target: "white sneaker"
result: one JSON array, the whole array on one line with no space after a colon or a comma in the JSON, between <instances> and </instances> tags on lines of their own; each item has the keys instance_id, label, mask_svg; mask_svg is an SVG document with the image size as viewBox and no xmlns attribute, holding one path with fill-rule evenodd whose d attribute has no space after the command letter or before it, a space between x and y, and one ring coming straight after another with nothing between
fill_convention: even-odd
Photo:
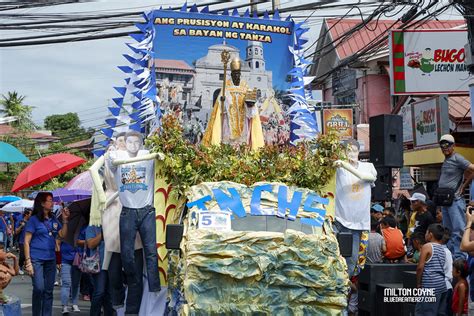
<instances>
[{"instance_id":1,"label":"white sneaker","mask_svg":"<svg viewBox=\"0 0 474 316\"><path fill-rule=\"evenodd\" d=\"M20 269L19 270L19 275L24 275L24 271Z\"/></svg>"},{"instance_id":2,"label":"white sneaker","mask_svg":"<svg viewBox=\"0 0 474 316\"><path fill-rule=\"evenodd\" d=\"M54 286L59 286L59 282L57 281L55 281L54 284Z\"/></svg>"},{"instance_id":3,"label":"white sneaker","mask_svg":"<svg viewBox=\"0 0 474 316\"><path fill-rule=\"evenodd\" d=\"M78 306L79 305L72 305L72 308L73 312L80 312L80 310Z\"/></svg>"},{"instance_id":4,"label":"white sneaker","mask_svg":"<svg viewBox=\"0 0 474 316\"><path fill-rule=\"evenodd\" d=\"M69 314L70 311L68 306L63 306L62 314Z\"/></svg>"}]
</instances>

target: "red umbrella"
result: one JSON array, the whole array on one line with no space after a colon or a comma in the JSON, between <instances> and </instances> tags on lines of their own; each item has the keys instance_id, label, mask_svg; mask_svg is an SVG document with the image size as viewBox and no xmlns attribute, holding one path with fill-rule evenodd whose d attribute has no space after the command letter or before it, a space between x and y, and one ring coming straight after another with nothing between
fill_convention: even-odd
<instances>
[{"instance_id":1,"label":"red umbrella","mask_svg":"<svg viewBox=\"0 0 474 316\"><path fill-rule=\"evenodd\" d=\"M44 182L50 179L86 162L86 160L71 154L65 153L58 153L60 154L55 154L41 158L27 166L17 177L11 191L16 192L21 190Z\"/></svg>"}]
</instances>

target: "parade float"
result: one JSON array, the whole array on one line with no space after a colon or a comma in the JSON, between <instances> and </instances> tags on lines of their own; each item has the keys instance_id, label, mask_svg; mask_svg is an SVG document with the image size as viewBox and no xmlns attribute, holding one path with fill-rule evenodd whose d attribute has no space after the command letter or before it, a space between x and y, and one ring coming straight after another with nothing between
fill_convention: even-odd
<instances>
[{"instance_id":1,"label":"parade float","mask_svg":"<svg viewBox=\"0 0 474 316\"><path fill-rule=\"evenodd\" d=\"M249 315L256 313L266 314L327 315L338 314L345 305L348 282L345 262L340 255L336 237L332 230L331 219L334 214L334 174L333 161L343 153L337 138L332 135L320 137L316 142L284 147L269 146L256 153L245 147L235 148L227 145L208 147L198 146L188 143L180 136L181 127L173 117L164 117L162 132L158 135L149 137L147 143L152 151L166 153L157 176L155 206L157 210L157 235L162 281L167 282L170 295L170 308L179 314L202 315L222 314ZM178 250L167 250L165 243L166 229L168 224L182 224L184 231Z\"/></svg>"},{"instance_id":2,"label":"parade float","mask_svg":"<svg viewBox=\"0 0 474 316\"><path fill-rule=\"evenodd\" d=\"M116 106L108 107L114 118L106 120L108 126L101 131L108 138L100 143L105 148L94 151L100 157L118 133L134 130L148 135L145 145L151 152L164 154L162 160L156 160L155 195L157 246L161 284L168 287L169 312L180 315L242 315L261 314L338 315L347 303L348 276L331 223L334 216L335 169L332 163L344 157L344 150L335 134L319 135L315 118L307 107L308 92L304 88L313 79L306 77L306 70L310 63L303 58L304 34L309 29L289 18L282 20L277 12L264 14L263 18L251 17L248 10L242 15L236 10L219 14L204 7L184 5L180 10L158 10L144 13L145 22L137 24L139 32L131 35L135 42L127 45L133 53L124 55L129 64L118 68L128 75L123 86L113 88L121 95L112 99ZM242 143L223 143L226 133L253 140L252 147ZM258 134L250 134L268 122L273 123ZM289 126L279 126L289 121Z\"/></svg>"}]
</instances>

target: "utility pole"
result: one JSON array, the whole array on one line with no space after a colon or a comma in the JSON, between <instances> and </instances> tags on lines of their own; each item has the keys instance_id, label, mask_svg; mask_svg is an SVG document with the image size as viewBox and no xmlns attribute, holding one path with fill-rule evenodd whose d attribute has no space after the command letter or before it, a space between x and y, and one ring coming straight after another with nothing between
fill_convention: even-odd
<instances>
[{"instance_id":1,"label":"utility pole","mask_svg":"<svg viewBox=\"0 0 474 316\"><path fill-rule=\"evenodd\" d=\"M463 7L464 11L464 17L466 20L468 31L468 42L465 48L465 59L466 65L470 73L474 75L474 8L471 0L452 0L456 3ZM471 114L474 110L474 79L471 79L469 85L471 105ZM472 120L472 125L474 128L474 120Z\"/></svg>"},{"instance_id":2,"label":"utility pole","mask_svg":"<svg viewBox=\"0 0 474 316\"><path fill-rule=\"evenodd\" d=\"M258 12L257 5L257 3L254 3L253 0L250 0L251 8L251 10L252 16L254 12Z\"/></svg>"},{"instance_id":3,"label":"utility pole","mask_svg":"<svg viewBox=\"0 0 474 316\"><path fill-rule=\"evenodd\" d=\"M275 10L279 9L280 4L280 0L272 0L272 9L274 13L275 11Z\"/></svg>"}]
</instances>

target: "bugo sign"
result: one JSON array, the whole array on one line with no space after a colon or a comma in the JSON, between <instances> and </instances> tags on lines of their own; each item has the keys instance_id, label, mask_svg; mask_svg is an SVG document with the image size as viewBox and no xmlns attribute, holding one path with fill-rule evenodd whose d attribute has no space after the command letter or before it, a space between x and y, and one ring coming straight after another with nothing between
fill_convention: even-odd
<instances>
[{"instance_id":1,"label":"bugo sign","mask_svg":"<svg viewBox=\"0 0 474 316\"><path fill-rule=\"evenodd\" d=\"M467 30L407 30L403 31L393 30L390 35L391 92L395 95L412 94L443 94L468 93L469 74L465 63L465 55L464 46L467 42Z\"/></svg>"},{"instance_id":2,"label":"bugo sign","mask_svg":"<svg viewBox=\"0 0 474 316\"><path fill-rule=\"evenodd\" d=\"M436 97L413 103L412 106L412 111L413 133L414 143L415 147L437 144L441 134L447 133L449 130L449 125L448 104L446 95L440 97Z\"/></svg>"}]
</instances>

